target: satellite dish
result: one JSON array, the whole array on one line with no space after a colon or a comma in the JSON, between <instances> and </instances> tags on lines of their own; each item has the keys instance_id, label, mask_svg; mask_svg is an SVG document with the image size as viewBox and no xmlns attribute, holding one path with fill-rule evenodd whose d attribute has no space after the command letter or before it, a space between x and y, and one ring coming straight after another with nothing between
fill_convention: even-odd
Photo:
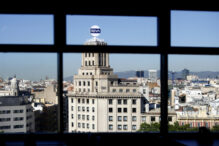
<instances>
[{"instance_id":1,"label":"satellite dish","mask_svg":"<svg viewBox=\"0 0 219 146\"><path fill-rule=\"evenodd\" d=\"M98 25L95 25L91 26L90 30L90 34L94 37L96 37L100 35L101 31L100 27Z\"/></svg>"}]
</instances>

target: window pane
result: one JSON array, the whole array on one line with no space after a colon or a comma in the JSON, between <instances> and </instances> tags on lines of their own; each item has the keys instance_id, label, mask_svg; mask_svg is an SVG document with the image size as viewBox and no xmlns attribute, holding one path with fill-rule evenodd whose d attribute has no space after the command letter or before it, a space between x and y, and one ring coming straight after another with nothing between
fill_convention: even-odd
<instances>
[{"instance_id":1,"label":"window pane","mask_svg":"<svg viewBox=\"0 0 219 146\"><path fill-rule=\"evenodd\" d=\"M197 132L199 127L204 127L208 128L212 131L218 131L218 127L217 124L219 123L218 102L218 88L219 82L218 78L219 72L218 62L219 60L219 56L214 55L208 56L210 55L169 55L169 92L168 119L170 126L169 127L169 131L182 131L186 132L195 131Z\"/></svg>"},{"instance_id":2,"label":"window pane","mask_svg":"<svg viewBox=\"0 0 219 146\"><path fill-rule=\"evenodd\" d=\"M171 45L174 46L186 46L207 47L219 47L219 30L218 25L219 27L219 12L213 12L193 11L171 11Z\"/></svg>"},{"instance_id":3,"label":"window pane","mask_svg":"<svg viewBox=\"0 0 219 146\"><path fill-rule=\"evenodd\" d=\"M65 124L74 122L74 126L68 124L68 132L101 132L116 132L120 131L125 132L135 132L139 130L144 131L159 131L160 103L160 76L159 65L160 55L123 54L95 53L89 57L89 52L84 52L80 54L76 53L66 53L63 55L64 67L64 88L65 96L68 100L68 118ZM70 118L72 114L76 115L81 114L91 116L89 117L95 116L95 120L87 120L77 119L77 115L74 119ZM90 111L84 111L70 110L73 105L77 110L77 106L89 107L90 109L95 108L94 112ZM76 101L86 99L94 100L94 104L81 103L71 102L72 98ZM92 125L94 123L95 129L78 127L78 122ZM86 65L85 61L94 61L94 65ZM138 71L140 71L144 74L138 77ZM82 83L90 81L90 86ZM155 117L153 121L149 120L152 116ZM145 120L142 120L141 117L145 117ZM121 88L124 92L119 92ZM81 86L77 83L82 82ZM129 92L125 91L129 88ZM146 123L150 126L145 126ZM143 128L148 127L150 128Z\"/></svg>"},{"instance_id":4,"label":"window pane","mask_svg":"<svg viewBox=\"0 0 219 146\"><path fill-rule=\"evenodd\" d=\"M24 133L31 132L57 132L57 106L58 102L57 91L57 56L54 52L50 54L46 53L0 53L0 68L1 66L0 75L0 131L5 133L24 132Z\"/></svg>"},{"instance_id":5,"label":"window pane","mask_svg":"<svg viewBox=\"0 0 219 146\"><path fill-rule=\"evenodd\" d=\"M0 44L52 44L54 43L53 38L53 16L51 15L15 15L1 14L0 17Z\"/></svg>"},{"instance_id":6,"label":"window pane","mask_svg":"<svg viewBox=\"0 0 219 146\"><path fill-rule=\"evenodd\" d=\"M93 35L95 30L98 34L100 31L100 36L96 37L99 38L96 40L100 40L102 39L106 40L107 44L110 45L125 45L148 46L156 46L157 44L157 18L155 17L142 17L108 16L100 16L72 15L68 15L67 18L67 44L70 45L70 44L83 45L86 41L87 40L91 40L95 38L89 34L93 31ZM100 30L95 27L94 27L95 29L90 30L90 29L92 25L96 25L100 27Z\"/></svg>"}]
</instances>

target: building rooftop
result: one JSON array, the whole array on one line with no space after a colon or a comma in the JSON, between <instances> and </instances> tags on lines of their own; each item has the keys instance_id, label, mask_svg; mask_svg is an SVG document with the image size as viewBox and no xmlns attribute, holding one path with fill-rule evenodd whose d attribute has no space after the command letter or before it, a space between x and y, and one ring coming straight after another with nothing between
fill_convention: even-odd
<instances>
[{"instance_id":1,"label":"building rooftop","mask_svg":"<svg viewBox=\"0 0 219 146\"><path fill-rule=\"evenodd\" d=\"M24 105L29 104L29 102L27 98L28 97L22 96L1 96L0 99L0 106L13 106Z\"/></svg>"}]
</instances>

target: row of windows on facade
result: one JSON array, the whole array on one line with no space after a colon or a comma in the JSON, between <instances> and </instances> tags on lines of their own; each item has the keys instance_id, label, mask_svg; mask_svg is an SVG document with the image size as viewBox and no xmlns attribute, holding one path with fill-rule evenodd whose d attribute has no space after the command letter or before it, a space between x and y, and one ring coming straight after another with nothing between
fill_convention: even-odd
<instances>
[{"instance_id":1,"label":"row of windows on facade","mask_svg":"<svg viewBox=\"0 0 219 146\"><path fill-rule=\"evenodd\" d=\"M120 113L122 113L122 108L117 108L117 112ZM136 108L132 108L132 113L136 113L137 111L137 109ZM113 112L113 108L109 108L108 110L110 114L111 113ZM127 113L127 108L123 108L123 113Z\"/></svg>"},{"instance_id":2,"label":"row of windows on facade","mask_svg":"<svg viewBox=\"0 0 219 146\"><path fill-rule=\"evenodd\" d=\"M123 93L124 92L123 89L118 89L118 92ZM130 89L125 89L126 94L127 93L131 92ZM114 93L117 92L117 89L113 88L115 89L112 89L113 94ZM132 89L132 92L135 93L136 93L137 90L136 89Z\"/></svg>"},{"instance_id":3,"label":"row of windows on facade","mask_svg":"<svg viewBox=\"0 0 219 146\"><path fill-rule=\"evenodd\" d=\"M89 129L90 128L90 124L88 123L78 123L78 128L85 128ZM122 126L123 127L123 131L124 130L128 130L128 125L122 125L124 126L120 125L117 125L117 129L120 130L122 130ZM113 130L113 125L111 124L109 124L109 130ZM136 129L137 126L136 125L132 125L132 130L136 130L137 128ZM92 124L92 129L95 129L95 124ZM74 127L74 122L72 122L72 127ZM85 126L86 124L86 128Z\"/></svg>"},{"instance_id":4,"label":"row of windows on facade","mask_svg":"<svg viewBox=\"0 0 219 146\"><path fill-rule=\"evenodd\" d=\"M117 125L117 130L122 130L122 126L123 128L123 130L128 130L128 126L126 125ZM113 130L113 125L111 123L109 126L109 130ZM137 130L136 125L132 125L132 130L136 130L136 128Z\"/></svg>"},{"instance_id":5,"label":"row of windows on facade","mask_svg":"<svg viewBox=\"0 0 219 146\"><path fill-rule=\"evenodd\" d=\"M78 128L85 128L85 125L86 124L86 127L88 130L90 128L90 124L88 123L86 123L88 124L84 123L78 123ZM95 129L95 124L92 124L92 129ZM72 124L72 127L74 127L74 122L70 123Z\"/></svg>"},{"instance_id":6,"label":"row of windows on facade","mask_svg":"<svg viewBox=\"0 0 219 146\"><path fill-rule=\"evenodd\" d=\"M85 55L85 57L94 57L94 53L84 53Z\"/></svg>"},{"instance_id":7,"label":"row of windows on facade","mask_svg":"<svg viewBox=\"0 0 219 146\"><path fill-rule=\"evenodd\" d=\"M78 88L78 92L90 92L90 88L85 89L87 88ZM130 89L126 89L125 92L126 93L130 93L131 92ZM112 92L115 93L117 92L117 89L112 89ZM137 90L136 89L132 89L132 92L135 93L136 93ZM123 93L123 89L119 89L119 93ZM102 87L103 90L107 88L106 87ZM96 89L96 92L98 92L98 89ZM88 82L89 82L89 81L88 80ZM89 86L90 86L90 85L89 84ZM144 93L145 95L145 92Z\"/></svg>"},{"instance_id":8,"label":"row of windows on facade","mask_svg":"<svg viewBox=\"0 0 219 146\"><path fill-rule=\"evenodd\" d=\"M92 61L85 61L85 66L94 66L95 65L94 61L90 62Z\"/></svg>"},{"instance_id":9,"label":"row of windows on facade","mask_svg":"<svg viewBox=\"0 0 219 146\"><path fill-rule=\"evenodd\" d=\"M86 116L86 120L90 121L88 120L90 120L90 115L82 115L78 114L78 120L82 120L80 119L85 120L85 116ZM95 120L95 116L92 116L92 120L94 121ZM74 114L73 115L72 113L71 118L74 119ZM81 119L81 117L82 117L82 118Z\"/></svg>"},{"instance_id":10,"label":"row of windows on facade","mask_svg":"<svg viewBox=\"0 0 219 146\"><path fill-rule=\"evenodd\" d=\"M0 126L0 130L11 129L11 125L6 125L4 126ZM20 128L24 128L24 125L13 125L13 128L16 129ZM30 124L26 124L26 127L28 127L32 125L32 123L28 123Z\"/></svg>"},{"instance_id":11,"label":"row of windows on facade","mask_svg":"<svg viewBox=\"0 0 219 146\"><path fill-rule=\"evenodd\" d=\"M11 110L2 110L1 109L0 114L10 114L11 112ZM23 113L25 111L22 109L20 110L13 110L13 113ZM27 109L26 112L28 112L33 111L31 109Z\"/></svg>"},{"instance_id":12,"label":"row of windows on facade","mask_svg":"<svg viewBox=\"0 0 219 146\"><path fill-rule=\"evenodd\" d=\"M78 85L81 86L86 86L84 87L90 86L90 81L85 82L87 81L78 81ZM124 91L124 90L120 88L119 90L118 88L118 92L123 93ZM130 89L125 89L126 94L127 93L131 92ZM113 88L112 91L113 93L117 92L117 89ZM136 89L132 89L132 92L135 93L136 93L137 90ZM97 81L95 82L96 86L98 86L98 82ZM145 95L146 91L144 88L144 93ZM79 87L79 92L81 92L81 90ZM83 89L84 92L87 92L85 91L87 90ZM88 93L90 91L88 88ZM75 82L76 84L77 87L77 82ZM92 73L89 74L92 75ZM112 82L111 84L113 84Z\"/></svg>"},{"instance_id":13,"label":"row of windows on facade","mask_svg":"<svg viewBox=\"0 0 219 146\"><path fill-rule=\"evenodd\" d=\"M85 112L85 107L82 107L78 106L78 112L82 111ZM89 107L86 107L86 111L89 112L89 110L90 112ZM92 112L95 112L95 109L96 108L92 107ZM71 111L74 111L74 106L72 106L71 109Z\"/></svg>"},{"instance_id":14,"label":"row of windows on facade","mask_svg":"<svg viewBox=\"0 0 219 146\"><path fill-rule=\"evenodd\" d=\"M122 122L127 122L128 121L128 117L126 116L121 117L123 116L117 116L117 121L121 122L124 121ZM86 118L86 120L89 121L90 119L90 115L82 115L78 114L78 120L81 120L79 119L85 120L85 116ZM137 121L137 117L136 116L132 116L132 122L133 122ZM151 116L150 119L151 122L155 122L156 120L155 121L155 116ZM113 122L113 116L109 116L109 122ZM143 116L142 118L142 122L146 122L146 116ZM172 121L172 117L168 117L168 121L171 122ZM95 120L95 116L92 116L92 120L94 121ZM72 114L72 119L74 119L74 114Z\"/></svg>"},{"instance_id":15,"label":"row of windows on facade","mask_svg":"<svg viewBox=\"0 0 219 146\"><path fill-rule=\"evenodd\" d=\"M85 112L85 108L88 113L89 111L89 107L84 108L86 107L82 107L78 106L78 112L83 111L81 112ZM137 109L136 108L132 108L132 113L136 113L137 111ZM120 113L122 112L122 108L117 108L117 112ZM128 109L127 108L123 108L123 113L127 113ZM108 112L109 111L111 114L113 112L113 108L109 108ZM71 111L74 111L74 106L71 106ZM93 106L92 108L92 112L95 112L95 108Z\"/></svg>"},{"instance_id":16,"label":"row of windows on facade","mask_svg":"<svg viewBox=\"0 0 219 146\"><path fill-rule=\"evenodd\" d=\"M89 72L82 72L82 75L93 75L93 73L91 72L87 73ZM110 75L110 72L101 72L102 75ZM85 61L85 66L91 66L90 63L89 61L89 65L87 65L87 61ZM94 67L94 63L93 61L93 65ZM113 82L110 83L113 84Z\"/></svg>"},{"instance_id":17,"label":"row of windows on facade","mask_svg":"<svg viewBox=\"0 0 219 146\"><path fill-rule=\"evenodd\" d=\"M122 118L124 122L125 120L125 122L129 120L128 119L127 116L123 116L123 119L122 116L117 116L117 121L122 121ZM150 120L151 122L155 122L155 116L150 116ZM141 118L142 122L146 122L146 116L142 116ZM132 121L137 121L137 117L136 116L132 116ZM112 122L113 120L113 116L109 116L109 121ZM168 121L172 121L172 117L168 117Z\"/></svg>"},{"instance_id":18,"label":"row of windows on facade","mask_svg":"<svg viewBox=\"0 0 219 146\"><path fill-rule=\"evenodd\" d=\"M12 121L11 120L11 118L0 118L0 122ZM16 117L12 119L15 121L21 121L25 118L21 117Z\"/></svg>"},{"instance_id":19,"label":"row of windows on facade","mask_svg":"<svg viewBox=\"0 0 219 146\"><path fill-rule=\"evenodd\" d=\"M117 104L122 104L122 103L126 105L127 103L127 99L122 99L124 100L120 99L117 99ZM113 104L114 99L113 101L113 99L109 99L108 102L109 104ZM132 104L135 105L136 105L136 99L132 99Z\"/></svg>"},{"instance_id":20,"label":"row of windows on facade","mask_svg":"<svg viewBox=\"0 0 219 146\"><path fill-rule=\"evenodd\" d=\"M11 121L11 118L7 117L8 118L0 118L0 122L6 122ZM14 116L13 121L23 121L24 119L24 117L15 117ZM33 115L30 115L26 117L26 121L27 120L33 117L31 116Z\"/></svg>"},{"instance_id":21,"label":"row of windows on facade","mask_svg":"<svg viewBox=\"0 0 219 146\"><path fill-rule=\"evenodd\" d=\"M122 121L127 122L128 121L128 117L126 116L121 117L123 116L117 116L117 121L121 122ZM135 121L133 122L137 121L137 117L136 116L132 116L132 121ZM112 122L113 120L113 116L109 116L109 121Z\"/></svg>"},{"instance_id":22,"label":"row of windows on facade","mask_svg":"<svg viewBox=\"0 0 219 146\"><path fill-rule=\"evenodd\" d=\"M127 99L122 99L124 100L120 99L117 99L117 104L122 104L122 103L126 105L127 103ZM83 105L85 102L86 101L86 104L89 104L90 99L89 101L88 97L85 101L84 97L82 100ZM114 99L113 101L113 99L108 99L108 103L111 104L113 104ZM132 99L132 104L135 105L136 105L136 99ZM72 97L71 99L71 103L74 103L74 99ZM81 103L81 99L79 97L78 99L78 103ZM92 98L92 104L96 103L95 102L94 98L93 100Z\"/></svg>"},{"instance_id":23,"label":"row of windows on facade","mask_svg":"<svg viewBox=\"0 0 219 146\"><path fill-rule=\"evenodd\" d=\"M84 98L82 99L78 98L77 102L78 100L78 103L85 103L85 101L86 101L86 104L89 104L90 103L90 99L87 98L86 100ZM72 97L71 99L71 103L74 103L74 99ZM92 104L95 104L95 100L93 98L92 100Z\"/></svg>"}]
</instances>

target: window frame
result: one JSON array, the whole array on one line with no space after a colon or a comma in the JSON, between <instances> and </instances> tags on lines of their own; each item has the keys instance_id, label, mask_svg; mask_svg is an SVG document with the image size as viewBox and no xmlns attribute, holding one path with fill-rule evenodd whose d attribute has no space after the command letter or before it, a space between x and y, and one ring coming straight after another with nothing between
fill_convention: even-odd
<instances>
[{"instance_id":1,"label":"window frame","mask_svg":"<svg viewBox=\"0 0 219 146\"><path fill-rule=\"evenodd\" d=\"M170 133L168 133L168 110L167 106L168 100L168 81L168 55L175 54L179 55L182 54L205 55L219 55L219 47L179 47L171 46L170 24L171 16L171 10L190 10L213 11L219 11L219 8L209 7L201 8L184 6L178 7L170 7L166 7L161 9L159 7L155 8L151 8L147 10L143 9L115 9L98 9L93 10L92 8L88 9L59 8L53 9L47 9L38 7L34 8L10 8L6 7L0 9L0 14L48 14L53 15L54 19L54 44L49 45L15 44L0 44L0 52L14 52L18 53L22 52L33 53L57 53L57 66L58 96L58 133L55 137L54 135L47 137L54 137L51 139L56 139L60 134L63 135L64 133L64 117L62 111L64 110L62 97L63 93L62 81L63 73L63 53L96 52L119 53L128 53L151 54L160 54L160 63L161 85L161 124L160 135L164 136L169 135L174 136ZM96 15L105 16L109 15L118 16L153 16L157 17L157 46L91 46L87 47L82 45L66 45L66 16L70 14L74 15ZM2 139L6 140L17 139L21 139L25 140L27 138L22 135L31 135L28 133L22 134L10 134L12 135L5 134L1 134ZM185 137L191 136L196 134L192 133L190 134L184 134ZM44 136L38 135L34 135L36 139ZM213 137L218 137L219 133L214 133Z\"/></svg>"}]
</instances>

